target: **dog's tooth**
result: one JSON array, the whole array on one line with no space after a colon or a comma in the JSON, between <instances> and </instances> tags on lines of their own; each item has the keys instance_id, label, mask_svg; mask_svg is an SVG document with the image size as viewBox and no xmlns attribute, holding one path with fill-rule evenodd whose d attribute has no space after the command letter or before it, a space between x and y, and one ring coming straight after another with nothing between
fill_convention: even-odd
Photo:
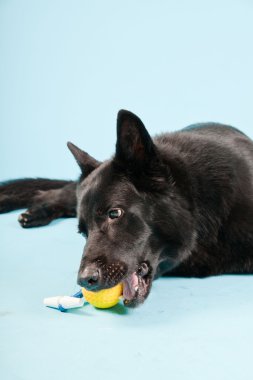
<instances>
[{"instance_id":1,"label":"dog's tooth","mask_svg":"<svg viewBox=\"0 0 253 380\"><path fill-rule=\"evenodd\" d=\"M134 290L137 291L138 290L138 286L135 286Z\"/></svg>"}]
</instances>

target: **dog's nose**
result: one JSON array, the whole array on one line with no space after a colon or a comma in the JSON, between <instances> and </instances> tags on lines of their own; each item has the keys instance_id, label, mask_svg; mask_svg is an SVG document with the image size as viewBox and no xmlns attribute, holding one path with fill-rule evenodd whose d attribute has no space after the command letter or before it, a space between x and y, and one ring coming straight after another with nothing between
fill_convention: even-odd
<instances>
[{"instance_id":1,"label":"dog's nose","mask_svg":"<svg viewBox=\"0 0 253 380\"><path fill-rule=\"evenodd\" d=\"M100 271L92 266L90 267L86 267L80 274L79 272L78 280L78 284L82 287L86 288L88 290L93 290L97 289L99 285L100 275Z\"/></svg>"}]
</instances>

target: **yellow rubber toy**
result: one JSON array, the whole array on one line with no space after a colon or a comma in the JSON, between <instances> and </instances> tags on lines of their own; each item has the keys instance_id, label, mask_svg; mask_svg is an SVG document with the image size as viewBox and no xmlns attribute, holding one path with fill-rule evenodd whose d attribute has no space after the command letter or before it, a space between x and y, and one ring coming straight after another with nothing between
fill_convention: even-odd
<instances>
[{"instance_id":1,"label":"yellow rubber toy","mask_svg":"<svg viewBox=\"0 0 253 380\"><path fill-rule=\"evenodd\" d=\"M107 289L106 289L96 292L89 291L84 288L82 288L82 293L85 298L89 303L97 308L101 308L103 309L110 308L116 305L119 301L120 296L122 295L123 290L123 286L121 283L111 288Z\"/></svg>"}]
</instances>

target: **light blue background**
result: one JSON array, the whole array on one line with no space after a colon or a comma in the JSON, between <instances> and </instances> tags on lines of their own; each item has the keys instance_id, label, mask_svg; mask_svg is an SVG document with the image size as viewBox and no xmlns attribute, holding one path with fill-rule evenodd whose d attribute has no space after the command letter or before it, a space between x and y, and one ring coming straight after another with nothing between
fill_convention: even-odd
<instances>
[{"instance_id":1,"label":"light blue background","mask_svg":"<svg viewBox=\"0 0 253 380\"><path fill-rule=\"evenodd\" d=\"M116 114L121 107L138 113L152 134L177 129L198 121L216 121L232 124L253 137L253 22L253 3L249 0L231 1L143 1L80 1L0 0L0 180L26 176L39 176L75 179L80 172L66 147L66 141L71 140L100 160L107 158L114 152ZM70 294L78 289L74 283L84 241L76 232L76 220L65 220L41 229L21 230L16 221L18 212L0 217L1 318L0 331L1 337L0 376L5 380L88 378L101 379L122 379L155 377L177 379L252 379L252 364L253 316L252 295L253 285L251 276L233 276L205 279L161 279L155 283L151 296L143 307L133 311L125 311L120 305L112 311L98 311L89 306L77 311L66 314L43 308L42 297L59 294Z\"/></svg>"}]
</instances>

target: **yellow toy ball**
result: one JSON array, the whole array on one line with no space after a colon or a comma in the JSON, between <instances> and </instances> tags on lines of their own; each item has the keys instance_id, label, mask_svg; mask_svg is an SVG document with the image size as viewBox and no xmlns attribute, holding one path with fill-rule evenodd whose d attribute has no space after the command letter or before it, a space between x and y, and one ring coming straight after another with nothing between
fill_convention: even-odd
<instances>
[{"instance_id":1,"label":"yellow toy ball","mask_svg":"<svg viewBox=\"0 0 253 380\"><path fill-rule=\"evenodd\" d=\"M82 288L82 293L85 298L89 303L97 308L101 308L103 309L110 308L116 305L119 301L119 299L123 292L123 286L121 283L111 288L102 290L97 292L89 291L84 288Z\"/></svg>"}]
</instances>

